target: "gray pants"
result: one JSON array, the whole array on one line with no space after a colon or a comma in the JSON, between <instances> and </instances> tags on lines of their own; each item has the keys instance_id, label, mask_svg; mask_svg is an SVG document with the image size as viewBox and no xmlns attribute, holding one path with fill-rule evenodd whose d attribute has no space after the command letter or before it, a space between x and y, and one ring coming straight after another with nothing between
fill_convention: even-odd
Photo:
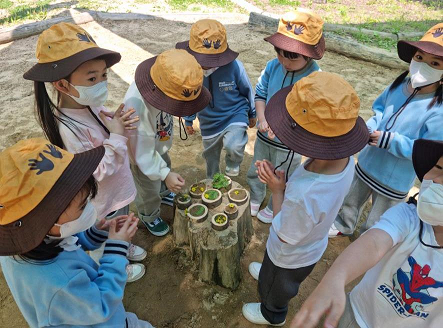
<instances>
[{"instance_id":1,"label":"gray pants","mask_svg":"<svg viewBox=\"0 0 443 328\"><path fill-rule=\"evenodd\" d=\"M137 191L137 194L135 200L138 212L138 217L146 223L152 223L160 214L160 207L162 198L170 193L163 181L159 180L151 180L135 165L131 165L131 169ZM171 167L171 161L167 152L161 156L169 168Z\"/></svg>"},{"instance_id":2,"label":"gray pants","mask_svg":"<svg viewBox=\"0 0 443 328\"><path fill-rule=\"evenodd\" d=\"M345 310L341 318L337 327L338 328L360 328L355 318L350 302L349 294L347 294L346 297L346 301Z\"/></svg>"},{"instance_id":3,"label":"gray pants","mask_svg":"<svg viewBox=\"0 0 443 328\"><path fill-rule=\"evenodd\" d=\"M345 198L342 206L335 220L335 225L339 231L346 235L353 234L358 223L363 209L370 196L372 196L372 206L366 220L362 225L360 229L360 233L364 232L380 220L380 217L386 210L403 201L404 200L393 200L373 190L355 174L349 192Z\"/></svg>"},{"instance_id":4,"label":"gray pants","mask_svg":"<svg viewBox=\"0 0 443 328\"><path fill-rule=\"evenodd\" d=\"M248 140L247 130L247 126L232 125L227 127L224 131L214 138L208 139L203 139L203 144L204 150L202 154L206 161L207 178L212 178L214 174L220 172L220 168L219 165L222 148L224 147L226 151L226 155L225 159L226 165L232 168L238 167L241 163L243 159L245 146Z\"/></svg>"},{"instance_id":5,"label":"gray pants","mask_svg":"<svg viewBox=\"0 0 443 328\"><path fill-rule=\"evenodd\" d=\"M305 267L294 269L286 269L275 266L268 256L267 251L265 254L264 259L260 270L258 284L259 293L261 301L261 311L264 318L273 324L277 324L281 323L285 320L288 310L289 301L298 294L299 286L312 271L315 265L315 264Z\"/></svg>"},{"instance_id":6,"label":"gray pants","mask_svg":"<svg viewBox=\"0 0 443 328\"><path fill-rule=\"evenodd\" d=\"M130 312L126 312L127 317L126 320L127 325L125 326L128 328L155 328L149 322L142 320L138 319L137 315L134 315L136 314Z\"/></svg>"},{"instance_id":7,"label":"gray pants","mask_svg":"<svg viewBox=\"0 0 443 328\"><path fill-rule=\"evenodd\" d=\"M254 147L254 156L247 174L247 179L250 189L251 202L257 204L261 204L266 196L266 185L261 182L260 181L256 172L255 161L267 159L275 166L280 165L287 158L289 151L287 150L279 149L264 142L257 136ZM295 169L300 165L302 156L294 152L294 156L290 169L289 167L288 177L292 174ZM278 169L287 171L289 166L290 158ZM272 194L267 205L268 209L272 211L273 208L272 203Z\"/></svg>"}]
</instances>

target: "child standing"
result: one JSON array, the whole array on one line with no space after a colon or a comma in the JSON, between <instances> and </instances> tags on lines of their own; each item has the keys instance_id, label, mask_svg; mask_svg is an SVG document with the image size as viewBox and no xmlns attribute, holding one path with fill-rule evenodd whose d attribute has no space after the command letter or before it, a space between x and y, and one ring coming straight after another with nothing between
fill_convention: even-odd
<instances>
[{"instance_id":1,"label":"child standing","mask_svg":"<svg viewBox=\"0 0 443 328\"><path fill-rule=\"evenodd\" d=\"M421 138L443 140L443 99L442 85L443 81L443 22L431 28L419 42L398 41L398 53L400 58L410 64L409 78L407 78L408 70L402 74L374 101L373 108L375 115L367 121L367 125L371 132L371 140L369 144L359 155L356 171L350 192L346 197L336 220L329 233L330 238L341 234L349 235L353 233L358 222L363 208L368 199L372 196L372 206L365 223L361 227L361 233L376 223L387 209L404 200L413 184L415 177L411 159L414 140Z\"/></svg>"},{"instance_id":2,"label":"child standing","mask_svg":"<svg viewBox=\"0 0 443 328\"><path fill-rule=\"evenodd\" d=\"M291 174L300 163L302 157L298 154L292 153L292 157L289 162L289 149L279 140L274 137L265 117L265 106L277 91L296 82L300 79L320 69L314 59L321 59L325 50L325 41L322 33L323 21L319 16L310 11L299 9L297 11L285 14L280 20L277 33L264 39L273 45L278 57L268 62L260 77L256 86L255 105L257 113L258 125L257 137L254 147L254 157L247 175L247 179L251 192L251 215L256 217L264 223L271 223L273 217L272 196L265 208L259 211L260 206L266 195L266 185L259 180L254 163L258 160L269 160L273 165L277 166Z\"/></svg>"},{"instance_id":3,"label":"child standing","mask_svg":"<svg viewBox=\"0 0 443 328\"><path fill-rule=\"evenodd\" d=\"M287 183L284 171L277 171L269 161L260 161L256 163L260 180L267 184L273 193L273 202L275 217L272 222L263 263L253 262L249 265L249 271L254 278L258 280L261 303L246 303L243 308L243 316L253 323L280 326L285 323L289 301L297 295L300 284L310 273L325 251L328 241L328 231L351 184L354 171L353 155L365 146L369 139L369 134L363 120L358 115L360 101L353 88L344 80L336 74L321 72L314 72L296 83L277 92L266 107L265 116L272 130L276 135L288 148L310 158L294 171Z\"/></svg>"},{"instance_id":4,"label":"child standing","mask_svg":"<svg viewBox=\"0 0 443 328\"><path fill-rule=\"evenodd\" d=\"M238 176L241 163L243 159L245 146L248 140L247 127L253 128L256 122L253 90L243 64L237 59L238 53L231 50L228 45L225 27L219 21L208 19L198 21L192 25L190 33L190 40L178 43L175 48L184 49L194 56L203 69L204 73L204 80L203 85L208 88L211 93L212 99L208 106L197 114L199 120L204 149L203 156L206 161L207 178L212 178L215 173L220 172L219 164L222 147L226 149L226 176ZM186 130L190 134L195 133L192 126L196 115L185 117Z\"/></svg>"},{"instance_id":5,"label":"child standing","mask_svg":"<svg viewBox=\"0 0 443 328\"><path fill-rule=\"evenodd\" d=\"M95 197L97 186L93 174L101 162L106 150L103 146L74 155L42 139L30 139L18 143L0 153L0 244L0 264L7 283L19 308L30 327L110 327L151 328L150 323L138 319L135 314L125 312L122 301L127 275L125 271L129 242L137 230L138 219L131 216L124 216L108 221L102 219L96 225L97 213L89 199ZM96 248L105 242L104 254L98 266L84 250Z\"/></svg>"},{"instance_id":6,"label":"child standing","mask_svg":"<svg viewBox=\"0 0 443 328\"><path fill-rule=\"evenodd\" d=\"M342 252L325 275L317 287L303 305L291 324L291 328L314 328L322 316L326 314L325 327L353 328L365 327L372 328L437 328L442 326L443 318L443 162L443 141L438 141L421 139L414 142L412 154L413 165L418 178L422 182L418 202L412 199L406 203L398 204L385 212L377 223ZM344 286L364 274L362 280L346 295Z\"/></svg>"},{"instance_id":7,"label":"child standing","mask_svg":"<svg viewBox=\"0 0 443 328\"><path fill-rule=\"evenodd\" d=\"M36 108L40 125L50 142L73 153L82 152L103 145L106 151L102 161L95 171L94 176L99 183L98 195L93 202L97 210L99 218L110 218L129 214L129 204L135 199L136 191L130 170L126 144L128 139L124 136L125 130L134 129L131 125L139 119L130 117L134 111L122 112L122 106L113 115L103 106L107 98L107 69L120 61L120 54L112 51L100 48L86 31L77 25L69 23L61 23L52 26L39 36L36 55L39 62L24 74L24 78L33 81L36 101ZM128 268L129 282L137 280L143 276L145 269L142 264L130 264ZM127 256L130 261L142 261L146 256L146 250L132 244ZM58 103L54 104L48 94L44 83L49 81L58 93Z\"/></svg>"},{"instance_id":8,"label":"child standing","mask_svg":"<svg viewBox=\"0 0 443 328\"><path fill-rule=\"evenodd\" d=\"M172 145L173 127L173 119L172 115L180 117L180 122L183 126L181 117L194 114L208 105L210 98L210 93L203 85L203 70L192 55L183 50L172 49L164 52L139 64L136 70L135 79L127 91L124 101L126 107L135 109L140 119L138 130L129 131L129 152L131 159L131 167L137 190L137 195L135 200L140 218L149 231L156 236L163 236L169 232L169 226L160 218L160 207L163 196L180 191L186 182L181 176L170 169L171 163L168 152Z\"/></svg>"}]
</instances>

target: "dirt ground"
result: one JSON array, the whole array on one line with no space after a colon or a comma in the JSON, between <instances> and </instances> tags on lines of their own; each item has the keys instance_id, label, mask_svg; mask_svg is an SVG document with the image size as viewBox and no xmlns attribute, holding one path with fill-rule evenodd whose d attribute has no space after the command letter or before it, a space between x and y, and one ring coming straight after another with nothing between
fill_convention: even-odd
<instances>
[{"instance_id":1,"label":"dirt ground","mask_svg":"<svg viewBox=\"0 0 443 328\"><path fill-rule=\"evenodd\" d=\"M127 286L124 301L127 310L134 312L141 318L150 321L155 327L254 327L241 316L242 303L258 301L257 284L248 273L247 266L252 261L262 261L269 227L253 218L255 234L245 252L242 261L243 280L236 292L198 282L195 264L189 261L188 250L174 248L172 233L162 238L152 237L145 228L140 229L134 241L148 250L148 256L144 263L148 271L144 278ZM187 39L192 22L203 17L196 15L181 15L178 21L160 19L137 21L113 21L93 22L83 26L93 35L99 45L121 52L123 57L122 61L113 67L109 77L110 93L109 108L116 109L133 79L133 74L139 62L174 46L176 42ZM22 139L42 135L34 117L32 83L23 79L22 75L35 61L36 36L0 46L1 59L0 66L0 150ZM328 52L319 63L323 70L341 74L353 85L361 98L361 114L366 120L371 114L371 103L400 72ZM230 47L239 53L254 86L267 61L275 57L274 49L262 39L269 33L248 27L246 15L230 14L210 17L220 20L226 25ZM176 121L176 136L171 153L173 169L184 176L188 187L205 176L204 163L201 156L202 145L199 133L182 142L178 136L178 126ZM338 255L350 242L348 238L338 238L330 241L328 249L311 274L302 285L298 296L291 303L288 318L292 317ZM0 274L0 327L27 327L7 287L4 278ZM240 175L236 180L246 187L246 172L251 162L256 130L249 129L249 139ZM170 221L172 217L170 209L164 208L163 217Z\"/></svg>"}]
</instances>

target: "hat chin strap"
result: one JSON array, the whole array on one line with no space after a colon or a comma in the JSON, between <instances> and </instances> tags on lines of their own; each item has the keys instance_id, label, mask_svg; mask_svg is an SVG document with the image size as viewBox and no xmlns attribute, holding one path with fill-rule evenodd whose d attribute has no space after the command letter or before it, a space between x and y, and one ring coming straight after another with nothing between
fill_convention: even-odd
<instances>
[{"instance_id":1,"label":"hat chin strap","mask_svg":"<svg viewBox=\"0 0 443 328\"><path fill-rule=\"evenodd\" d=\"M285 173L286 174L285 177L287 183L289 175L289 170L291 166L295 152L291 150L289 150L288 154L285 160L278 165L274 170L274 175L276 171L276 170L282 166L282 165L288 161L289 157L291 154L292 152L292 156L287 169Z\"/></svg>"},{"instance_id":2,"label":"hat chin strap","mask_svg":"<svg viewBox=\"0 0 443 328\"><path fill-rule=\"evenodd\" d=\"M183 121L182 117L179 117L180 133L180 138L183 142L184 141L188 139L188 135L186 130L185 125ZM185 137L182 137L182 129L184 132Z\"/></svg>"}]
</instances>

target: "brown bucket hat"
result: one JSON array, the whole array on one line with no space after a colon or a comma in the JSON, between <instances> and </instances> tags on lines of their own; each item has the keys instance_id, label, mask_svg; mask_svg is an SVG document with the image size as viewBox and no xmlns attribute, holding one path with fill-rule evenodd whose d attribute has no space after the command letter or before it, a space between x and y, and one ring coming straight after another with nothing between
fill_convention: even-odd
<instances>
[{"instance_id":1,"label":"brown bucket hat","mask_svg":"<svg viewBox=\"0 0 443 328\"><path fill-rule=\"evenodd\" d=\"M263 39L276 47L287 51L297 53L317 60L323 57L325 50L325 40L322 31L323 25L323 21L318 15L311 11L306 9L298 8L296 11L287 13L280 19L277 33Z\"/></svg>"},{"instance_id":2,"label":"brown bucket hat","mask_svg":"<svg viewBox=\"0 0 443 328\"><path fill-rule=\"evenodd\" d=\"M82 153L72 154L51 144L47 140L40 138L21 141L0 153L0 256L16 255L25 253L37 247L43 240L48 232L97 167L105 152L103 145Z\"/></svg>"},{"instance_id":3,"label":"brown bucket hat","mask_svg":"<svg viewBox=\"0 0 443 328\"><path fill-rule=\"evenodd\" d=\"M40 34L37 44L36 55L38 62L22 76L26 79L34 81L45 82L53 82L67 77L78 67L85 62L100 57L105 60L108 68L119 62L121 58L120 54L116 52L98 47L98 46L88 32L76 25L71 23L60 23L52 26Z\"/></svg>"},{"instance_id":4,"label":"brown bucket hat","mask_svg":"<svg viewBox=\"0 0 443 328\"><path fill-rule=\"evenodd\" d=\"M322 72L314 72L298 81L294 85L282 89L271 98L265 109L265 117L270 127L277 137L290 149L305 156L317 159L331 160L345 158L359 152L369 141L369 132L363 119L358 116L360 101L353 87L337 74Z\"/></svg>"},{"instance_id":5,"label":"brown bucket hat","mask_svg":"<svg viewBox=\"0 0 443 328\"><path fill-rule=\"evenodd\" d=\"M439 23L434 26L426 32L422 38L418 41L410 41L400 40L397 45L398 57L409 64L417 50L421 50L422 51L436 56L443 57L443 23Z\"/></svg>"},{"instance_id":6,"label":"brown bucket hat","mask_svg":"<svg viewBox=\"0 0 443 328\"><path fill-rule=\"evenodd\" d=\"M227 40L227 35L225 27L221 23L216 20L208 19L204 19L198 21L192 25L190 33L190 40L177 43L176 48L185 50L195 57L199 64L203 67L211 68L224 66L232 62L238 57L238 53L230 49Z\"/></svg>"},{"instance_id":7,"label":"brown bucket hat","mask_svg":"<svg viewBox=\"0 0 443 328\"><path fill-rule=\"evenodd\" d=\"M184 50L173 49L164 52L157 56L144 61L138 65L135 75L135 82L140 93L146 102L158 109L175 116L181 117L191 115L200 111L208 105L211 98L210 92L203 85L203 70L194 57Z\"/></svg>"},{"instance_id":8,"label":"brown bucket hat","mask_svg":"<svg viewBox=\"0 0 443 328\"><path fill-rule=\"evenodd\" d=\"M415 172L419 180L422 181L425 174L432 169L439 160L443 155L443 141L430 140L426 139L419 139L414 142L412 156L412 160Z\"/></svg>"}]
</instances>

